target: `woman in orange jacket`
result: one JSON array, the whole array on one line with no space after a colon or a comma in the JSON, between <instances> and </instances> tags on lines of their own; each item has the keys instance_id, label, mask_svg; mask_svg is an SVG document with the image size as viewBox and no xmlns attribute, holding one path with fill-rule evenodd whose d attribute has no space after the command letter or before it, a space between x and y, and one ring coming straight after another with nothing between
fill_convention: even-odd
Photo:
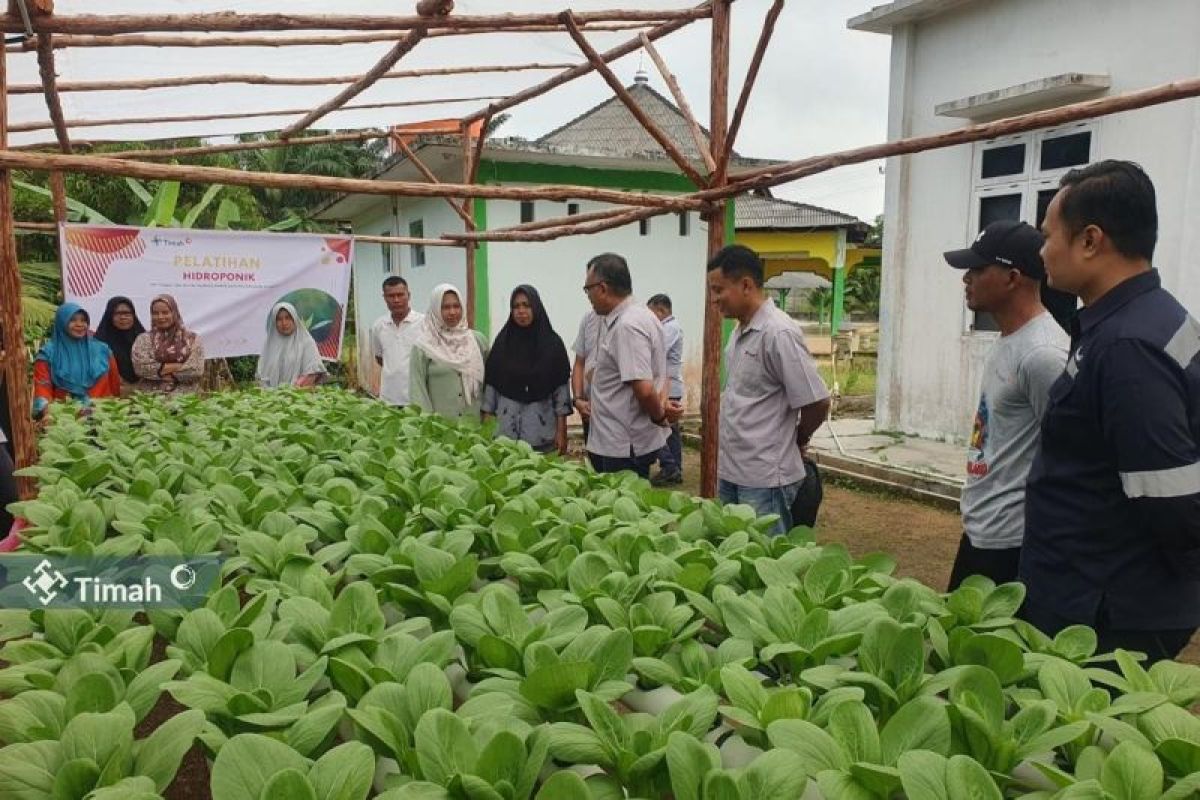
<instances>
[{"instance_id":1,"label":"woman in orange jacket","mask_svg":"<svg viewBox=\"0 0 1200 800\"><path fill-rule=\"evenodd\" d=\"M51 402L70 398L86 405L94 398L119 397L121 392L120 376L117 364L108 345L96 339L89 332L90 319L86 311L75 303L64 303L56 313L51 339L38 352L34 366L34 417L42 418Z\"/></svg>"}]
</instances>

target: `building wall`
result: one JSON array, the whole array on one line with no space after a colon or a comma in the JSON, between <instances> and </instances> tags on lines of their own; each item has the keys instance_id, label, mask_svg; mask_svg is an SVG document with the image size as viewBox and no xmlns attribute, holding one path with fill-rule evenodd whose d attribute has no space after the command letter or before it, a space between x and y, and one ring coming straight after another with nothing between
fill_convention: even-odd
<instances>
[{"instance_id":1,"label":"building wall","mask_svg":"<svg viewBox=\"0 0 1200 800\"><path fill-rule=\"evenodd\" d=\"M1200 5L1190 0L1156 0L1152 15L1141 4L1115 0L1009 0L968 4L954 11L893 32L889 138L896 139L958 129L968 121L934 115L938 103L1066 72L1109 74L1112 95L1195 75L1200 66ZM889 160L887 170L882 326L877 416L878 427L937 437L965 439L977 399L981 368L996 334L970 332L959 276L944 264L942 252L967 245L973 237L972 180L974 146L960 146ZM1200 211L1200 144L1194 134L1200 121L1200 105L1193 99L1097 120L1091 158L1124 158L1140 162L1155 181L1159 196L1160 240L1155 260L1167 287L1194 311L1200 310L1200 268L1188 257L1200 243L1200 228L1185 223ZM1153 57L1129 42L1153 43Z\"/></svg>"},{"instance_id":2,"label":"building wall","mask_svg":"<svg viewBox=\"0 0 1200 800\"><path fill-rule=\"evenodd\" d=\"M690 213L690 235L680 236L678 216L670 214L652 218L648 235L642 237L637 223L594 235L566 237L542 243L489 243L488 252L489 312L493 339L508 317L509 294L518 284L529 283L540 291L553 324L570 349L582 317L591 308L582 290L587 260L603 252L617 252L629 262L635 297L643 302L656 293L668 293L684 333L684 372L687 389L686 406L693 410L699 409L707 242L707 226L694 211ZM513 202L488 202L488 227L493 229L520 224L520 204ZM566 215L566 203L537 200L534 210L536 220ZM602 203L577 200L580 214L611 207Z\"/></svg>"}]
</instances>

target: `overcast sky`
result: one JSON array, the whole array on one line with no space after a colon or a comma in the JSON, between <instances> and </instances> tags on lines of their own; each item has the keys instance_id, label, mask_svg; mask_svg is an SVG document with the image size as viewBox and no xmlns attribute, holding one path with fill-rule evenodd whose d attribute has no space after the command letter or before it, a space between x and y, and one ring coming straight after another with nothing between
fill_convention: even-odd
<instances>
[{"instance_id":1,"label":"overcast sky","mask_svg":"<svg viewBox=\"0 0 1200 800\"><path fill-rule=\"evenodd\" d=\"M782 14L736 146L746 156L791 160L886 140L889 40L886 36L848 31L844 23L880 0L790 0ZM362 73L389 48L383 43L313 48L97 48L59 51L59 80L102 79L237 72L318 76ZM133 92L73 93L63 95L68 119L106 118L313 108L339 87L276 87L228 85ZM578 49L566 34L506 34L426 40L402 61L399 68L580 60ZM155 14L217 11L362 14L410 14L414 0L109 0L101 10L93 0L58 0L56 13ZM776 189L777 195L843 211L869 221L883 210L882 162L846 167ZM506 95L544 79L549 72L382 81L353 101L359 103ZM514 109L503 135L539 136L612 96L600 77L591 75ZM709 25L701 20L659 42L660 49L703 124L708 119ZM694 0L457 0L455 14L481 14L636 7L677 8L694 6ZM297 118L293 116L229 121L78 129L76 139L208 134L277 129ZM385 110L344 111L329 116L320 127L365 127L463 115L487 103L475 102ZM769 0L738 0L734 5L731 110L746 71ZM649 60L635 54L614 63L614 71L628 84L641 66L651 74L651 85L667 96L668 91ZM40 94L11 97L12 121L44 121L47 112ZM29 52L13 57L10 82L37 81L36 58ZM631 38L628 32L590 35L599 51ZM13 143L52 139L50 132L13 134Z\"/></svg>"}]
</instances>

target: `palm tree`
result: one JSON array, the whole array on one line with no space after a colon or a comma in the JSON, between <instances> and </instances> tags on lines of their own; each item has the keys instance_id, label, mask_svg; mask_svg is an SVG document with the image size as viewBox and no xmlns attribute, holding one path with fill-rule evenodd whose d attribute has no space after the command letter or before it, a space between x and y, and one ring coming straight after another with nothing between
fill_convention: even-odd
<instances>
[{"instance_id":1,"label":"palm tree","mask_svg":"<svg viewBox=\"0 0 1200 800\"><path fill-rule=\"evenodd\" d=\"M360 177L371 172L382 164L385 154L384 140L376 140L368 143L327 143L262 149L245 152L240 158L243 168L251 171L319 175L335 177ZM259 201L264 217L281 221L270 227L275 230L296 230L319 229L320 225L308 219L308 211L325 195L309 190L269 188L253 188L253 193ZM243 141L274 139L275 135L252 135L242 137Z\"/></svg>"}]
</instances>

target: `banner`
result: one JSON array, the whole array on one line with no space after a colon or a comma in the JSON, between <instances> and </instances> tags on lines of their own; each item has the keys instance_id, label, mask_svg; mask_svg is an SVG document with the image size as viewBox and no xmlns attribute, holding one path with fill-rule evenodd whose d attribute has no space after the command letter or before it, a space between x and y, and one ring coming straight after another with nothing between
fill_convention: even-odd
<instances>
[{"instance_id":1,"label":"banner","mask_svg":"<svg viewBox=\"0 0 1200 800\"><path fill-rule=\"evenodd\" d=\"M171 294L178 302L185 325L201 337L207 359L259 354L265 341L269 311L276 302L291 302L315 339L323 359L335 360L340 356L353 258L353 238L343 236L88 225L63 225L60 232L65 297L88 310L93 330L99 323L109 297L124 295L132 299L142 324L150 328L149 304L155 295Z\"/></svg>"}]
</instances>

